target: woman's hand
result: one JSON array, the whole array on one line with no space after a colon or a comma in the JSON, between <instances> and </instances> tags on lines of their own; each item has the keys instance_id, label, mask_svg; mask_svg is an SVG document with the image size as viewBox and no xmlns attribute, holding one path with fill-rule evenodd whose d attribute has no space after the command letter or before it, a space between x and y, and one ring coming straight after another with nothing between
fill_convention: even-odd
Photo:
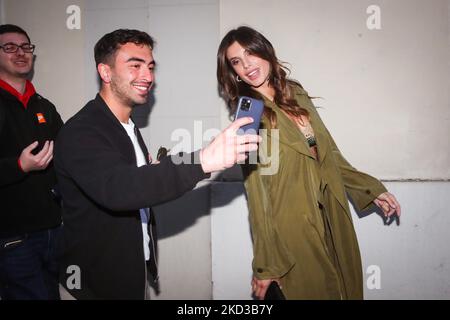
<instances>
[{"instance_id":1,"label":"woman's hand","mask_svg":"<svg viewBox=\"0 0 450 320\"><path fill-rule=\"evenodd\" d=\"M276 281L280 286L281 287L279 280L280 279L266 279L262 280L258 279L255 277L253 277L252 282L252 290L254 294L259 300L263 300L265 296L267 290L272 281Z\"/></svg>"},{"instance_id":2,"label":"woman's hand","mask_svg":"<svg viewBox=\"0 0 450 320\"><path fill-rule=\"evenodd\" d=\"M395 212L399 217L401 214L401 207L394 195L388 192L387 192L380 194L373 202L382 210L385 216L385 217L390 218Z\"/></svg>"}]
</instances>

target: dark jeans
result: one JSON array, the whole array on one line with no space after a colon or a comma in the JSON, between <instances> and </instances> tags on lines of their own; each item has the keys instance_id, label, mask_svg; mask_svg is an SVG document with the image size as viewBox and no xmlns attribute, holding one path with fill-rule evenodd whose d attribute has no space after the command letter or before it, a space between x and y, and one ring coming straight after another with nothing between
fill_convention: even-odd
<instances>
[{"instance_id":1,"label":"dark jeans","mask_svg":"<svg viewBox=\"0 0 450 320\"><path fill-rule=\"evenodd\" d=\"M57 244L59 235L61 231L61 227L50 229L11 238L0 238L0 297L4 300L59 300L58 275L59 267L57 261Z\"/></svg>"}]
</instances>

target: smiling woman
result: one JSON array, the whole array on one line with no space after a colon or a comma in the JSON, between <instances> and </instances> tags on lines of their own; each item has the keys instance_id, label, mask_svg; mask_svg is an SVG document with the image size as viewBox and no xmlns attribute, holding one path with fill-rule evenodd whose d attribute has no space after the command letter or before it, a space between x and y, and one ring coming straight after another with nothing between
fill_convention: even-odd
<instances>
[{"instance_id":1,"label":"smiling woman","mask_svg":"<svg viewBox=\"0 0 450 320\"><path fill-rule=\"evenodd\" d=\"M247 49L243 48L242 45L235 41L227 50L227 58L230 62L240 80L246 82L255 88L261 87L268 79L270 72L270 65L268 61L261 58L253 54Z\"/></svg>"},{"instance_id":2,"label":"smiling woman","mask_svg":"<svg viewBox=\"0 0 450 320\"><path fill-rule=\"evenodd\" d=\"M350 195L359 211L375 204L381 208L386 216L400 215L400 206L393 195L389 194L380 181L353 168L342 156L307 93L297 81L287 78L286 70L277 58L271 43L260 33L249 27L243 26L228 32L219 46L217 57L217 74L220 90L231 112L235 111L238 97L244 95L264 100L265 108L261 127L268 130L267 137L260 145L260 161L256 164L243 165L252 233L254 255L252 289L256 297L263 299L270 284L274 281L279 283L288 299L361 299L363 295L361 259L346 194ZM278 171L268 174L264 172L264 158L270 148L270 154L277 153L280 160ZM276 143L276 148L271 147L274 139Z\"/></svg>"}]
</instances>

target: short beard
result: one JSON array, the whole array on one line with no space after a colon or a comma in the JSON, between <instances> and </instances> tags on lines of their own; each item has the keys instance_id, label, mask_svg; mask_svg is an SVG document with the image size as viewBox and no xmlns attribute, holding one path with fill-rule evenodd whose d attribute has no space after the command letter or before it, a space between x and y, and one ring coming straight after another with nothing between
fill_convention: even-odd
<instances>
[{"instance_id":1,"label":"short beard","mask_svg":"<svg viewBox=\"0 0 450 320\"><path fill-rule=\"evenodd\" d=\"M122 88L116 84L114 80L112 80L110 86L111 84L111 90L114 94L122 103L131 107L133 107L137 104L127 95L125 90L122 90Z\"/></svg>"}]
</instances>

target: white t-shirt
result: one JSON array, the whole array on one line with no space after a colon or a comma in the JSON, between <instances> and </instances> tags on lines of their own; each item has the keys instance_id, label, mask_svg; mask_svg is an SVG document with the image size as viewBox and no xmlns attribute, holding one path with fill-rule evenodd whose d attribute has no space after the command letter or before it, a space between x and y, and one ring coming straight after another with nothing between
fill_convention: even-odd
<instances>
[{"instance_id":1,"label":"white t-shirt","mask_svg":"<svg viewBox=\"0 0 450 320\"><path fill-rule=\"evenodd\" d=\"M139 167L146 164L145 157L142 150L139 145L137 137L135 133L135 125L130 118L128 124L120 122L125 129L133 144L135 152L137 162L137 166ZM143 243L145 260L149 261L150 257L149 243L150 239L147 228L149 220L149 214L150 216L149 208L141 208L140 213L142 225L143 237Z\"/></svg>"}]
</instances>

